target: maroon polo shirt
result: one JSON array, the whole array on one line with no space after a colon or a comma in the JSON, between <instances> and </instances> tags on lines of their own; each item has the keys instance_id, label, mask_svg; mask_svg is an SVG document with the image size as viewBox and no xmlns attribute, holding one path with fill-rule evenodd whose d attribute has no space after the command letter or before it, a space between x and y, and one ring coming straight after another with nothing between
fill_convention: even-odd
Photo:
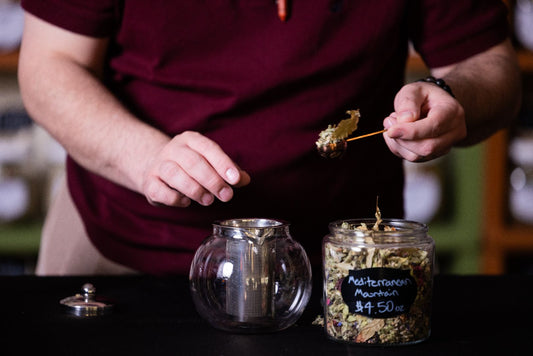
<instances>
[{"instance_id":1,"label":"maroon polo shirt","mask_svg":"<svg viewBox=\"0 0 533 356\"><path fill-rule=\"evenodd\" d=\"M295 0L290 2L291 16L286 23L279 21L273 0L211 0L207 1L125 0L23 0L22 5L29 12L64 29L88 36L111 38L105 83L129 109L141 119L171 135L187 130L197 131L216 141L252 178L250 185L236 190L234 198L228 203L215 202L212 206L204 207L194 203L188 208L155 207L148 204L144 196L126 189L84 169L69 157L67 163L69 188L92 242L108 258L144 272L157 274L186 273L196 248L211 232L212 221L229 218L258 217L288 220L294 238L303 244L315 261L319 261L321 240L328 231L328 223L337 219L373 217L377 195L384 218L403 217L403 177L401 160L391 154L380 136L350 143L347 154L340 160L325 160L316 153L315 143L321 130L345 117L346 110L359 108L362 116L357 134L381 129L383 118L393 110L393 97L403 83L409 40L418 50L430 67L449 65L501 42L507 34L506 10L499 0L425 1L390 0L374 1L338 0Z\"/></svg>"}]
</instances>

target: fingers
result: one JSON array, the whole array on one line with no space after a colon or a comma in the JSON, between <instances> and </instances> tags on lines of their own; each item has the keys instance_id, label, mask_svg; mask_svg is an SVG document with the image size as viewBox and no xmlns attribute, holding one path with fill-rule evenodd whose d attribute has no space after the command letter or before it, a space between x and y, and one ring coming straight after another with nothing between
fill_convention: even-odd
<instances>
[{"instance_id":1,"label":"fingers","mask_svg":"<svg viewBox=\"0 0 533 356\"><path fill-rule=\"evenodd\" d=\"M385 140L392 153L406 160L413 162L419 162L431 160L441 156L449 152L451 145L443 144L436 139L428 139L421 141L409 141L398 139L392 139L385 135Z\"/></svg>"},{"instance_id":2,"label":"fingers","mask_svg":"<svg viewBox=\"0 0 533 356\"><path fill-rule=\"evenodd\" d=\"M226 202L233 198L233 187L242 187L250 182L250 176L238 167L223 151L217 143L198 133L192 132L185 132L171 140L155 160L145 179L143 190L149 202L155 205L159 204L181 207L190 206L191 200L205 206L212 204L217 199Z\"/></svg>"},{"instance_id":3,"label":"fingers","mask_svg":"<svg viewBox=\"0 0 533 356\"><path fill-rule=\"evenodd\" d=\"M401 122L394 113L384 120L384 125L387 130L388 137L395 139L400 139L414 141L433 138L439 138L454 130L459 121L454 118L450 119L456 114L444 107L435 107L425 116L411 122Z\"/></svg>"},{"instance_id":4,"label":"fingers","mask_svg":"<svg viewBox=\"0 0 533 356\"><path fill-rule=\"evenodd\" d=\"M392 120L385 119L384 126L387 130L387 137L398 139L409 133L409 126L404 124L411 123L417 121L422 115L421 111L425 101L425 98L421 91L418 87L406 85L402 88L395 98L394 103L395 112L394 112L388 117Z\"/></svg>"},{"instance_id":5,"label":"fingers","mask_svg":"<svg viewBox=\"0 0 533 356\"><path fill-rule=\"evenodd\" d=\"M217 143L198 133L194 132L187 132L183 134L188 144L192 151L200 153L214 170L216 171L217 175L223 179L229 184L235 186L242 186L248 184L250 180L249 175L238 167L225 153ZM197 161L193 158L192 160L188 161L189 165L194 165Z\"/></svg>"},{"instance_id":6,"label":"fingers","mask_svg":"<svg viewBox=\"0 0 533 356\"><path fill-rule=\"evenodd\" d=\"M465 135L461 132L466 132L465 125L461 126L460 121L450 120L445 116L440 118L437 116L430 115L412 123L398 123L398 120L393 117L386 118L383 125L390 128L384 136L389 149L398 156L410 161L425 161L433 159L448 153L451 148L458 139Z\"/></svg>"},{"instance_id":7,"label":"fingers","mask_svg":"<svg viewBox=\"0 0 533 356\"><path fill-rule=\"evenodd\" d=\"M148 201L151 205L157 206L162 205L166 206L185 207L189 206L191 202L190 198L175 190L171 188L156 176L151 176L145 180L143 190L146 197Z\"/></svg>"},{"instance_id":8,"label":"fingers","mask_svg":"<svg viewBox=\"0 0 533 356\"><path fill-rule=\"evenodd\" d=\"M424 99L419 90L411 89L413 90L406 90L404 87L395 98L394 104L395 112L395 117L399 123L407 123L416 121L421 115L421 108L424 102Z\"/></svg>"},{"instance_id":9,"label":"fingers","mask_svg":"<svg viewBox=\"0 0 533 356\"><path fill-rule=\"evenodd\" d=\"M463 109L459 103L440 88L422 83L415 83L404 86L395 99L395 112L385 119L383 123L388 132L384 136L389 149L396 155L410 161L427 161L448 153L452 146L466 136L466 127Z\"/></svg>"}]
</instances>

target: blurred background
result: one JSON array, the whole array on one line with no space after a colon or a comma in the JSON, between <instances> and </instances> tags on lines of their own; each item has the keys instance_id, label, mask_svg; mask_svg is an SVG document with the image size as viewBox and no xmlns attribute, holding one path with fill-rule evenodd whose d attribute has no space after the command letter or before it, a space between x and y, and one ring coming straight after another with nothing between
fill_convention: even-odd
<instances>
[{"instance_id":1,"label":"blurred background","mask_svg":"<svg viewBox=\"0 0 533 356\"><path fill-rule=\"evenodd\" d=\"M455 149L440 159L421 164L405 164L407 176L405 191L407 218L428 224L430 233L437 245L437 262L440 273L471 274L533 274L533 0L508 0L510 25L523 74L524 96L521 112L515 126L494 136L484 143L465 149ZM18 89L17 78L18 49L22 33L23 17L19 2L14 0L0 0L0 275L33 274L35 265L43 220L58 183L63 178L65 152L46 132L32 122L25 111ZM420 59L412 53L406 75L407 81L413 81L427 75L427 70Z\"/></svg>"}]
</instances>

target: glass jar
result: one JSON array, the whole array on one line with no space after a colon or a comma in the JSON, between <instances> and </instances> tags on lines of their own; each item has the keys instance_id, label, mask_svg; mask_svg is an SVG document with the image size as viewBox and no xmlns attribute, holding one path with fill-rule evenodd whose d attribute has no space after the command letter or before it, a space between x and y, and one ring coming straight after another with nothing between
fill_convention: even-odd
<instances>
[{"instance_id":1,"label":"glass jar","mask_svg":"<svg viewBox=\"0 0 533 356\"><path fill-rule=\"evenodd\" d=\"M514 16L513 20L514 24L514 32L516 37L520 43L525 48L533 52L533 0L516 0L514 8Z\"/></svg>"},{"instance_id":2,"label":"glass jar","mask_svg":"<svg viewBox=\"0 0 533 356\"><path fill-rule=\"evenodd\" d=\"M194 303L199 314L213 326L222 330L238 332L261 332L282 330L296 322L303 312L310 298L312 284L311 267L306 253L300 244L291 238L288 223L278 220L252 218L218 221L213 224L213 234L205 240L196 252L190 270L190 287Z\"/></svg>"},{"instance_id":3,"label":"glass jar","mask_svg":"<svg viewBox=\"0 0 533 356\"><path fill-rule=\"evenodd\" d=\"M509 210L512 218L522 223L533 225L533 129L522 129L518 131L510 141L509 148L509 155L512 165L512 170L509 177L510 188L509 191Z\"/></svg>"},{"instance_id":4,"label":"glass jar","mask_svg":"<svg viewBox=\"0 0 533 356\"><path fill-rule=\"evenodd\" d=\"M375 219L353 219L333 222L329 224L330 233L323 238L324 325L327 336L331 339L350 343L380 345L393 345L418 343L428 338L430 334L430 319L433 278L434 250L434 241L427 233L427 226L417 222L395 219L383 219L379 225L375 226Z\"/></svg>"}]
</instances>

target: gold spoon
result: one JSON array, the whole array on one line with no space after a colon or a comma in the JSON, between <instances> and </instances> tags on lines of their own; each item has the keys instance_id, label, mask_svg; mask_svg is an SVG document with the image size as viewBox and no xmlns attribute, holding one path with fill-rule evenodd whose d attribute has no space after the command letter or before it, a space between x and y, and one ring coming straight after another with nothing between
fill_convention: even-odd
<instances>
[{"instance_id":1,"label":"gold spoon","mask_svg":"<svg viewBox=\"0 0 533 356\"><path fill-rule=\"evenodd\" d=\"M347 139L346 138L346 142L352 141L363 138L379 134L383 133L387 131L387 129L383 129L383 130L378 131L366 134L351 138Z\"/></svg>"},{"instance_id":2,"label":"gold spoon","mask_svg":"<svg viewBox=\"0 0 533 356\"><path fill-rule=\"evenodd\" d=\"M386 129L378 131L362 135L347 139L338 140L316 147L320 155L325 158L335 158L339 157L343 155L347 148L347 142L352 141L371 136L383 133L387 131Z\"/></svg>"}]
</instances>

